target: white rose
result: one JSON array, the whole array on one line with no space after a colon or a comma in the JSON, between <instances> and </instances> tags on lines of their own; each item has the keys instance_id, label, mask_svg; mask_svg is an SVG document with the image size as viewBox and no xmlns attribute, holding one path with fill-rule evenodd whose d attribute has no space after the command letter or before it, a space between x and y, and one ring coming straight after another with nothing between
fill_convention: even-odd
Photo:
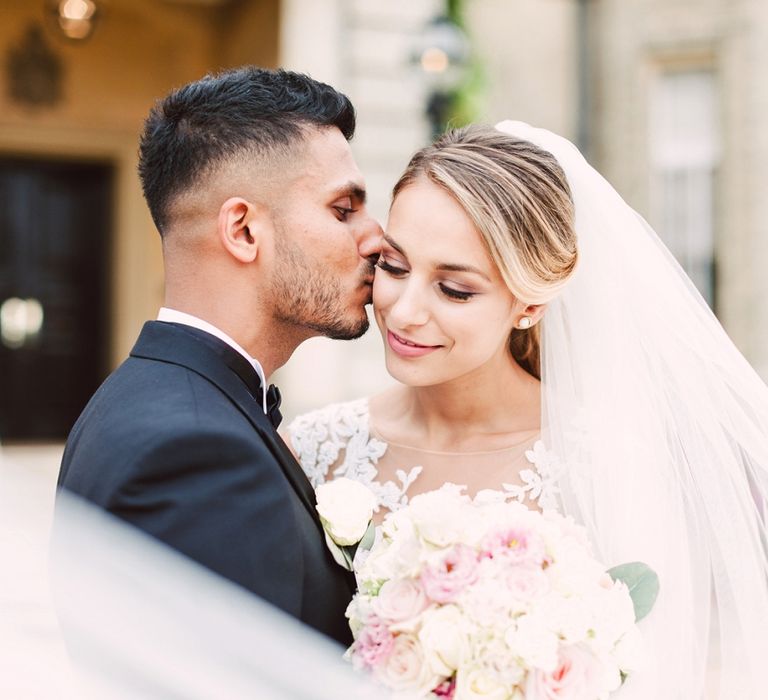
<instances>
[{"instance_id":1,"label":"white rose","mask_svg":"<svg viewBox=\"0 0 768 700\"><path fill-rule=\"evenodd\" d=\"M500 628L503 633L509 625L512 613L517 612L515 605L516 601L509 591L490 575L493 571L491 559L481 563L479 580L460 594L458 602L467 617L483 628L489 630Z\"/></svg>"},{"instance_id":2,"label":"white rose","mask_svg":"<svg viewBox=\"0 0 768 700\"><path fill-rule=\"evenodd\" d=\"M535 611L537 618L545 622L548 628L556 632L567 644L573 644L587 640L594 626L594 604L590 606L588 599L576 596L567 598L554 594L549 594L536 601Z\"/></svg>"},{"instance_id":3,"label":"white rose","mask_svg":"<svg viewBox=\"0 0 768 700\"><path fill-rule=\"evenodd\" d=\"M582 552L575 550L569 551L561 550L556 555L554 563L547 568L546 573L552 588L565 597L574 596L583 596L592 594L606 573L601 564L590 557L584 556Z\"/></svg>"},{"instance_id":4,"label":"white rose","mask_svg":"<svg viewBox=\"0 0 768 700\"><path fill-rule=\"evenodd\" d=\"M594 612L592 624L594 635L591 645L597 653L605 653L613 649L619 639L629 631L635 628L635 620L634 607L626 585L622 582L618 581L610 584L609 588L597 588L594 595L590 597L589 604Z\"/></svg>"},{"instance_id":5,"label":"white rose","mask_svg":"<svg viewBox=\"0 0 768 700\"><path fill-rule=\"evenodd\" d=\"M381 581L399 578L416 577L420 572L421 566L420 557L423 551L414 531L411 537L405 531L401 531L395 539L382 538L373 548L358 570L359 579L365 581Z\"/></svg>"},{"instance_id":6,"label":"white rose","mask_svg":"<svg viewBox=\"0 0 768 700\"><path fill-rule=\"evenodd\" d=\"M626 673L638 670L646 664L646 655L647 653L642 635L637 627L633 627L621 638L613 651L612 655L619 668Z\"/></svg>"},{"instance_id":7,"label":"white rose","mask_svg":"<svg viewBox=\"0 0 768 700\"><path fill-rule=\"evenodd\" d=\"M442 607L429 610L424 614L421 628L418 634L418 638L421 643L426 662L436 674L443 676L450 677L461 663L469 648L469 641L466 632L466 623L460 610L455 605L447 605Z\"/></svg>"},{"instance_id":8,"label":"white rose","mask_svg":"<svg viewBox=\"0 0 768 700\"><path fill-rule=\"evenodd\" d=\"M457 676L456 691L453 700L509 700L512 696L513 689L503 682L491 669L475 666L470 666L459 669Z\"/></svg>"},{"instance_id":9,"label":"white rose","mask_svg":"<svg viewBox=\"0 0 768 700\"><path fill-rule=\"evenodd\" d=\"M460 542L465 531L471 527L473 519L476 519L476 510L472 508L470 499L461 493L463 488L452 484L446 484L438 490L416 495L410 501L408 510L418 533L425 542L441 548Z\"/></svg>"},{"instance_id":10,"label":"white rose","mask_svg":"<svg viewBox=\"0 0 768 700\"><path fill-rule=\"evenodd\" d=\"M398 623L411 621L426 609L429 603L420 583L411 579L397 579L386 581L381 587L378 596L373 600L372 607L378 617L390 623Z\"/></svg>"},{"instance_id":11,"label":"white rose","mask_svg":"<svg viewBox=\"0 0 768 700\"><path fill-rule=\"evenodd\" d=\"M342 477L321 485L316 489L317 509L323 526L333 542L342 547L357 544L365 534L371 521L377 503L375 495L363 483Z\"/></svg>"},{"instance_id":12,"label":"white rose","mask_svg":"<svg viewBox=\"0 0 768 700\"><path fill-rule=\"evenodd\" d=\"M419 642L412 634L400 634L395 637L393 647L387 659L375 669L375 675L385 686L396 691L412 691L417 697L425 695L437 686L442 680L438 675L433 673L429 666L425 663L423 651Z\"/></svg>"},{"instance_id":13,"label":"white rose","mask_svg":"<svg viewBox=\"0 0 768 700\"><path fill-rule=\"evenodd\" d=\"M553 671L558 662L558 636L551 629L545 620L538 616L529 614L519 617L516 625L510 627L504 639L512 651L529 667L535 667L548 672Z\"/></svg>"}]
</instances>

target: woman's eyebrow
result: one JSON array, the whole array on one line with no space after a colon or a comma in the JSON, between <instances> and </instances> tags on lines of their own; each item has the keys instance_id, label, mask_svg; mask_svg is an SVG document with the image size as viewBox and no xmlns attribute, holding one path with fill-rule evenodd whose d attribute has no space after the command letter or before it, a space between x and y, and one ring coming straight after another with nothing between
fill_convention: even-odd
<instances>
[{"instance_id":1,"label":"woman's eyebrow","mask_svg":"<svg viewBox=\"0 0 768 700\"><path fill-rule=\"evenodd\" d=\"M465 272L477 274L487 280L490 281L486 274L479 269L470 265L445 263L443 264L439 264L436 269L443 271Z\"/></svg>"},{"instance_id":2,"label":"woman's eyebrow","mask_svg":"<svg viewBox=\"0 0 768 700\"><path fill-rule=\"evenodd\" d=\"M465 264L444 263L436 265L436 269L442 271L466 272L476 274L489 281L491 281L485 273L478 268ZM408 257L403 248L387 234L384 234L384 239L390 246L407 259Z\"/></svg>"},{"instance_id":3,"label":"woman's eyebrow","mask_svg":"<svg viewBox=\"0 0 768 700\"><path fill-rule=\"evenodd\" d=\"M389 245L406 258L408 257L405 252L401 246L392 239L389 235L385 233L383 238Z\"/></svg>"}]
</instances>

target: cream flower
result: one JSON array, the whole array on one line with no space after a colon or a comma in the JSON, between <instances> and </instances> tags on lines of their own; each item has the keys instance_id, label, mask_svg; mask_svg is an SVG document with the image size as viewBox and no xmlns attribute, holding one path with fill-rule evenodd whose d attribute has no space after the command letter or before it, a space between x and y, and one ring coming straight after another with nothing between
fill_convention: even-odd
<instances>
[{"instance_id":1,"label":"cream flower","mask_svg":"<svg viewBox=\"0 0 768 700\"><path fill-rule=\"evenodd\" d=\"M355 545L363 538L370 524L376 503L376 497L366 486L357 481L342 477L321 485L316 489L317 509L326 532L334 543L342 547Z\"/></svg>"},{"instance_id":2,"label":"cream flower","mask_svg":"<svg viewBox=\"0 0 768 700\"><path fill-rule=\"evenodd\" d=\"M457 675L456 691L453 700L509 700L511 696L510 688L490 669L479 666L469 666L460 669Z\"/></svg>"},{"instance_id":3,"label":"cream flower","mask_svg":"<svg viewBox=\"0 0 768 700\"><path fill-rule=\"evenodd\" d=\"M393 646L385 661L376 667L374 672L381 682L392 690L404 692L409 691L414 692L417 697L425 695L439 684L442 680L425 662L423 650L417 638L409 634L395 635Z\"/></svg>"},{"instance_id":4,"label":"cream flower","mask_svg":"<svg viewBox=\"0 0 768 700\"><path fill-rule=\"evenodd\" d=\"M423 616L423 621L418 636L425 653L425 661L435 673L442 676L449 677L456 671L469 651L469 640L465 630L466 623L459 608L451 604L434 609L428 610Z\"/></svg>"}]
</instances>

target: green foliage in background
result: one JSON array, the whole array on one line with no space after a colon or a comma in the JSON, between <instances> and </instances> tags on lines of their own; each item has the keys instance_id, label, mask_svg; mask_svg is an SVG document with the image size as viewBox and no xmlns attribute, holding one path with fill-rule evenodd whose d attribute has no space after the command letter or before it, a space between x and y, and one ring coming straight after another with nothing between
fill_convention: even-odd
<instances>
[{"instance_id":1,"label":"green foliage in background","mask_svg":"<svg viewBox=\"0 0 768 700\"><path fill-rule=\"evenodd\" d=\"M478 120L483 112L485 92L485 76L481 64L474 51L471 51L465 77L461 85L452 92L449 106L446 112L445 128L462 126ZM465 0L446 0L446 12L449 19L466 32L466 26L464 15Z\"/></svg>"}]
</instances>

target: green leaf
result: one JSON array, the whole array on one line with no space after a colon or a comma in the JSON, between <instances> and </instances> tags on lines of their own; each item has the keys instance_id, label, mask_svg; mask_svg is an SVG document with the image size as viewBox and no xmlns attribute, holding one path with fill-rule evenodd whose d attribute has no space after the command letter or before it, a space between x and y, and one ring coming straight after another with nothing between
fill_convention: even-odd
<instances>
[{"instance_id":1,"label":"green leaf","mask_svg":"<svg viewBox=\"0 0 768 700\"><path fill-rule=\"evenodd\" d=\"M652 609L659 593L660 585L658 576L654 570L642 562L630 562L610 568L608 573L614 581L622 581L628 588L634 607L636 623L642 620Z\"/></svg>"},{"instance_id":2,"label":"green leaf","mask_svg":"<svg viewBox=\"0 0 768 700\"><path fill-rule=\"evenodd\" d=\"M364 551L370 550L373 545L375 538L375 527L373 521L371 520L365 533L358 544L358 548Z\"/></svg>"},{"instance_id":3,"label":"green leaf","mask_svg":"<svg viewBox=\"0 0 768 700\"><path fill-rule=\"evenodd\" d=\"M337 564L346 569L352 572L352 559L350 554L345 548L338 545L333 541L327 532L324 532L326 544L333 557Z\"/></svg>"}]
</instances>

